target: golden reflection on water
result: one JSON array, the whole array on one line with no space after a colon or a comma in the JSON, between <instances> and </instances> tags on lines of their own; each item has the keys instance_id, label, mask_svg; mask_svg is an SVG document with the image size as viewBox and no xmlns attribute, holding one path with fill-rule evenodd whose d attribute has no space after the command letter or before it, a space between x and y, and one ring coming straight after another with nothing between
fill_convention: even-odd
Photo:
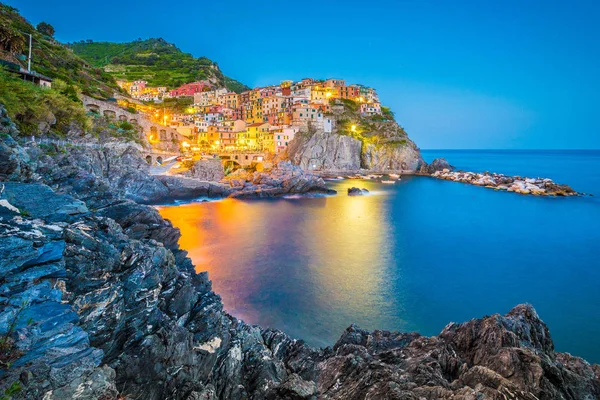
<instances>
[{"instance_id":1,"label":"golden reflection on water","mask_svg":"<svg viewBox=\"0 0 600 400\"><path fill-rule=\"evenodd\" d=\"M317 322L324 314L339 320L337 334L352 322L359 321L367 328L378 328L378 313L383 309L399 309L396 300L384 295L394 263L392 249L394 245L390 226L381 201L372 196L349 198L343 194L335 197L268 201L244 201L229 199L213 202L159 207L160 214L181 230L180 247L188 251L197 271L208 271L215 292L221 295L225 308L234 315L247 321L286 330L291 319L316 336L328 334Z\"/></svg>"}]
</instances>

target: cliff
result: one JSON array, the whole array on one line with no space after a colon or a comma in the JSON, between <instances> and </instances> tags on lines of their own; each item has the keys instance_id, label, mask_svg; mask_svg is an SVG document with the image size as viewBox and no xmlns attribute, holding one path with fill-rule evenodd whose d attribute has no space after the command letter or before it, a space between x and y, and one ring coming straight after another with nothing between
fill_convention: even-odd
<instances>
[{"instance_id":1,"label":"cliff","mask_svg":"<svg viewBox=\"0 0 600 400\"><path fill-rule=\"evenodd\" d=\"M332 113L326 116L333 119L335 127L331 133L325 133L320 129L310 125L305 126L295 137L287 149L287 157L294 163L305 169L336 173L358 172L361 168L373 172L395 172L413 174L425 165L418 148L410 139L402 127L395 122L393 115L389 111L383 116L361 116L357 109L358 105L350 100L331 100Z\"/></svg>"},{"instance_id":2,"label":"cliff","mask_svg":"<svg viewBox=\"0 0 600 400\"><path fill-rule=\"evenodd\" d=\"M135 160L117 151L101 151L85 146L68 156L41 151L38 145L20 145L12 138L19 134L4 114L0 116L0 296L0 391L19 399L106 399L129 398L160 399L353 399L376 398L405 399L592 399L600 396L600 367L568 354L555 352L550 333L531 306L517 306L504 316L495 315L461 324L449 324L438 336L426 337L413 333L366 331L352 325L331 349L313 349L279 331L248 325L225 312L219 296L213 292L206 272L197 274L185 252L178 248L179 231L161 217L155 209L124 198L153 182Z\"/></svg>"}]
</instances>

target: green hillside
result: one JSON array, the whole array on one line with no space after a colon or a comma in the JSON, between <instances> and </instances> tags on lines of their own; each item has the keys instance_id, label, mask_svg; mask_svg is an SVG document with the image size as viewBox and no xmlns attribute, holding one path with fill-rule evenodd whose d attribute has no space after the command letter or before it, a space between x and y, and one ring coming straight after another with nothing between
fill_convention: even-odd
<instances>
[{"instance_id":1,"label":"green hillside","mask_svg":"<svg viewBox=\"0 0 600 400\"><path fill-rule=\"evenodd\" d=\"M90 67L87 62L76 55L68 48L46 34L39 31L20 15L15 8L0 3L0 59L23 67L27 67L26 56L28 48L29 34L33 35L32 64L32 70L55 79L58 79L88 95L100 98L112 97L114 92L118 87L112 77L100 68Z\"/></svg>"},{"instance_id":2,"label":"green hillside","mask_svg":"<svg viewBox=\"0 0 600 400\"><path fill-rule=\"evenodd\" d=\"M175 88L185 83L207 79L221 87L226 87L230 90L238 92L249 89L248 87L237 81L223 75L216 63L205 57L195 58L191 54L183 52L174 45L167 42L162 38L155 39L139 40L127 43L81 41L69 45L74 52L95 67L101 67L117 79L130 80L146 80L150 86L166 86L170 88Z\"/></svg>"}]
</instances>

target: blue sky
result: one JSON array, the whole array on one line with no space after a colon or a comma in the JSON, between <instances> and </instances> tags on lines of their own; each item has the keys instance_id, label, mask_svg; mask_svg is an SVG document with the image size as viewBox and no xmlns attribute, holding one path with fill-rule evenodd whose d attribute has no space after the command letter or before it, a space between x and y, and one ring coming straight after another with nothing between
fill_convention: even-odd
<instances>
[{"instance_id":1,"label":"blue sky","mask_svg":"<svg viewBox=\"0 0 600 400\"><path fill-rule=\"evenodd\" d=\"M305 77L337 77L377 88L383 103L392 107L400 123L421 148L576 148L600 148L600 77L600 1L416 1L326 1L316 2L267 1L199 1L171 3L156 0L85 2L74 1L2 0L16 8L35 25L43 19L56 27L56 38L64 42L88 39L99 41L129 41L137 38L161 37L196 56L204 55L217 62L225 73L251 86L263 85Z\"/></svg>"}]
</instances>

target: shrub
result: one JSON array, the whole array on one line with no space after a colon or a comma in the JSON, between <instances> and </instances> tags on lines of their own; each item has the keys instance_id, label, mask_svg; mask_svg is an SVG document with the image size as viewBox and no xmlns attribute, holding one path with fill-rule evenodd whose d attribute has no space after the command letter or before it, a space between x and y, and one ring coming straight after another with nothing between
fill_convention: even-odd
<instances>
[{"instance_id":1,"label":"shrub","mask_svg":"<svg viewBox=\"0 0 600 400\"><path fill-rule=\"evenodd\" d=\"M41 33L48 36L53 37L55 33L55 30L53 26L48 23L44 22L41 22L37 25L36 29Z\"/></svg>"},{"instance_id":2,"label":"shrub","mask_svg":"<svg viewBox=\"0 0 600 400\"><path fill-rule=\"evenodd\" d=\"M18 126L23 135L39 135L39 125L44 122L51 122L53 117L57 120L52 126L52 131L60 135L66 134L73 123L77 124L80 128L85 129L89 127L89 122L82 104L72 98L77 91L77 89L58 80L57 88L48 89L39 87L29 82L22 81L14 74L0 68L0 102L5 105L9 115Z\"/></svg>"}]
</instances>

